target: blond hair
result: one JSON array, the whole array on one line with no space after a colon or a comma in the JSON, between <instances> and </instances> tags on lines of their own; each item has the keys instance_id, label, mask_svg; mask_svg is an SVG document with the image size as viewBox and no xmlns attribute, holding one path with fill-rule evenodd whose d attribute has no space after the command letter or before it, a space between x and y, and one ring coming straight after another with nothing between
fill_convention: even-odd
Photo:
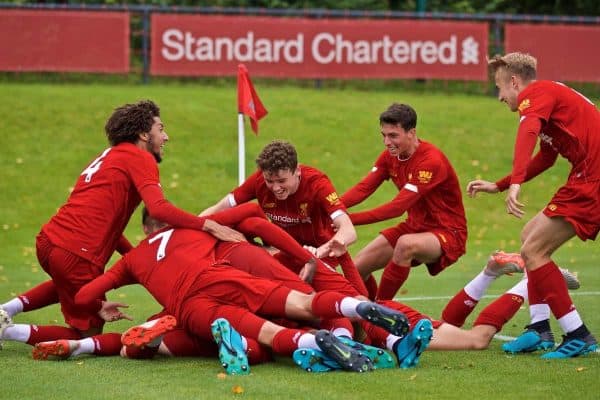
<instances>
[{"instance_id":1,"label":"blond hair","mask_svg":"<svg viewBox=\"0 0 600 400\"><path fill-rule=\"evenodd\" d=\"M492 74L495 74L499 69L503 69L509 72L509 74L518 76L526 82L536 79L537 59L528 54L517 52L512 53L509 53L503 56L499 55L494 56L493 58L488 60L488 66Z\"/></svg>"}]
</instances>

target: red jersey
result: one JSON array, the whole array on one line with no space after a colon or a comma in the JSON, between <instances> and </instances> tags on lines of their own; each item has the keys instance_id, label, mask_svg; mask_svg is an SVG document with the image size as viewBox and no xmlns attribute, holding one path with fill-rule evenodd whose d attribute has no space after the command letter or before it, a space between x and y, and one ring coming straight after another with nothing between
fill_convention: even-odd
<instances>
[{"instance_id":1,"label":"red jersey","mask_svg":"<svg viewBox=\"0 0 600 400\"><path fill-rule=\"evenodd\" d=\"M152 216L173 226L198 229L202 228L205 218L199 218L176 208L165 200L160 186L158 167L153 155L131 143L121 143L106 150L91 163L81 174L67 201L42 229L53 244L69 251L99 266L104 266L114 251L131 216L137 206L143 200Z\"/></svg>"},{"instance_id":2,"label":"red jersey","mask_svg":"<svg viewBox=\"0 0 600 400\"><path fill-rule=\"evenodd\" d=\"M465 215L460 187L456 173L446 156L435 146L421 139L419 145L409 160L402 161L393 156L386 150L381 153L370 173L341 197L342 201L347 207L351 207L363 201L370 195L386 180L391 179L399 191L398 195L390 202L368 211L358 212L349 214L355 225L369 224L397 217L407 212L407 218L406 222L412 226L425 230L443 227L446 229L466 232L467 228Z\"/></svg>"},{"instance_id":3,"label":"red jersey","mask_svg":"<svg viewBox=\"0 0 600 400\"><path fill-rule=\"evenodd\" d=\"M518 96L520 120L514 151L513 171L510 175L497 182L500 190L505 190L511 183L520 184L536 176L553 165L559 153L573 165L568 180L574 182L600 181L600 113L592 102L579 93L561 83L550 81L533 81ZM531 156L536 146L538 137L540 138L540 150L532 160Z\"/></svg>"},{"instance_id":4,"label":"red jersey","mask_svg":"<svg viewBox=\"0 0 600 400\"><path fill-rule=\"evenodd\" d=\"M278 225L286 231L301 244L318 247L332 238L335 233L331 227L332 219L347 211L340 200L330 180L325 174L314 168L301 165L301 179L297 191L285 200L278 200L272 192L266 186L263 174L260 170L251 175L245 182L231 193L230 202L232 206L256 199L266 215L274 223Z\"/></svg>"},{"instance_id":5,"label":"red jersey","mask_svg":"<svg viewBox=\"0 0 600 400\"><path fill-rule=\"evenodd\" d=\"M163 229L145 239L135 248L122 257L117 263L101 276L83 287L76 296L76 303L83 305L91 305L107 291L126 285L138 283L145 287L152 296L172 315L178 316L184 301L192 295L196 294L194 290L195 281L202 278L202 272L215 261L215 246L218 240L207 233L195 230L179 229Z\"/></svg>"}]
</instances>

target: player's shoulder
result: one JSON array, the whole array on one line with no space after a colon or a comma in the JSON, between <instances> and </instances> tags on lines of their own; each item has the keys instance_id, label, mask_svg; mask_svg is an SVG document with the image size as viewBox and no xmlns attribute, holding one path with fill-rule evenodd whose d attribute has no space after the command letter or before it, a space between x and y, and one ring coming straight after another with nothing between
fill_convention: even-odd
<instances>
[{"instance_id":1,"label":"player's shoulder","mask_svg":"<svg viewBox=\"0 0 600 400\"><path fill-rule=\"evenodd\" d=\"M314 167L301 164L300 167L302 179L310 180L329 179L326 174L322 171Z\"/></svg>"},{"instance_id":2,"label":"player's shoulder","mask_svg":"<svg viewBox=\"0 0 600 400\"><path fill-rule=\"evenodd\" d=\"M428 159L432 157L437 159L441 158L445 158L443 151L439 147L434 144L430 142L425 140L419 139L419 146L417 151L417 155L422 159Z\"/></svg>"}]
</instances>

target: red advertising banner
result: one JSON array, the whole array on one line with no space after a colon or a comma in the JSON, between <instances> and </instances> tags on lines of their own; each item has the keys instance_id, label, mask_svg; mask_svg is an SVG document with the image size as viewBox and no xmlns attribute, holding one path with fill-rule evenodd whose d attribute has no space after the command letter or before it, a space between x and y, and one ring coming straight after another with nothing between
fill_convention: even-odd
<instances>
[{"instance_id":1,"label":"red advertising banner","mask_svg":"<svg viewBox=\"0 0 600 400\"><path fill-rule=\"evenodd\" d=\"M0 70L7 71L71 71L117 73L129 72L129 56L130 52L129 33L129 13L31 10L0 10Z\"/></svg>"},{"instance_id":2,"label":"red advertising banner","mask_svg":"<svg viewBox=\"0 0 600 400\"><path fill-rule=\"evenodd\" d=\"M562 81L600 82L600 26L551 25L547 24L505 24L505 48L507 53L518 51L528 53L537 58L538 62L538 78Z\"/></svg>"},{"instance_id":3,"label":"red advertising banner","mask_svg":"<svg viewBox=\"0 0 600 400\"><path fill-rule=\"evenodd\" d=\"M238 63L244 63L254 76L294 78L417 78L484 80L488 79L486 59L488 43L488 23L436 21L396 20L319 19L165 14L155 13L151 20L151 75L215 76L236 74Z\"/></svg>"}]
</instances>

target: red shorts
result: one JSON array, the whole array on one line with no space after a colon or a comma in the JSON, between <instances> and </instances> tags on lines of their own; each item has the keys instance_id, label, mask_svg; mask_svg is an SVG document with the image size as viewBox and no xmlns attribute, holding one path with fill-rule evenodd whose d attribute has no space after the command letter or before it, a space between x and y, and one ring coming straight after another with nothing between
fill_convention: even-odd
<instances>
[{"instance_id":1,"label":"red shorts","mask_svg":"<svg viewBox=\"0 0 600 400\"><path fill-rule=\"evenodd\" d=\"M277 304L268 304L274 293L285 292L284 299L291 290L284 287L281 283L254 276L228 265L217 264L208 267L198 275L195 281L190 288L188 298L199 296L214 299L222 304L234 305L248 310L254 313L267 309L274 311L273 316L285 316L285 301L281 301Z\"/></svg>"},{"instance_id":2,"label":"red shorts","mask_svg":"<svg viewBox=\"0 0 600 400\"><path fill-rule=\"evenodd\" d=\"M434 276L438 274L443 270L457 261L466 251L466 245L467 235L466 231L460 231L441 229L423 229L412 227L404 221L396 226L383 230L381 233L394 248L399 238L404 235L409 234L429 232L435 235L438 239L442 250L442 254L437 262L426 264L430 275ZM415 260L413 266L419 265L422 263Z\"/></svg>"},{"instance_id":3,"label":"red shorts","mask_svg":"<svg viewBox=\"0 0 600 400\"><path fill-rule=\"evenodd\" d=\"M589 182L568 182L558 190L543 211L544 214L549 217L562 217L573 226L578 237L582 240L595 240L600 229L600 180Z\"/></svg>"},{"instance_id":4,"label":"red shorts","mask_svg":"<svg viewBox=\"0 0 600 400\"><path fill-rule=\"evenodd\" d=\"M42 267L51 277L54 283L65 321L68 325L78 330L85 331L91 328L102 328L105 322L95 313L88 312L75 305L74 298L79 289L103 273L103 268L93 264L89 261L78 256L51 243L45 233L40 232L36 239L36 249L38 261ZM101 300L107 300L104 296Z\"/></svg>"},{"instance_id":5,"label":"red shorts","mask_svg":"<svg viewBox=\"0 0 600 400\"><path fill-rule=\"evenodd\" d=\"M216 247L216 258L228 260L234 268L244 271L252 275L275 281L280 282L287 287L308 294L314 292L313 288L308 284L300 279L298 275L285 267L265 250L261 248L246 242L219 242Z\"/></svg>"}]
</instances>

